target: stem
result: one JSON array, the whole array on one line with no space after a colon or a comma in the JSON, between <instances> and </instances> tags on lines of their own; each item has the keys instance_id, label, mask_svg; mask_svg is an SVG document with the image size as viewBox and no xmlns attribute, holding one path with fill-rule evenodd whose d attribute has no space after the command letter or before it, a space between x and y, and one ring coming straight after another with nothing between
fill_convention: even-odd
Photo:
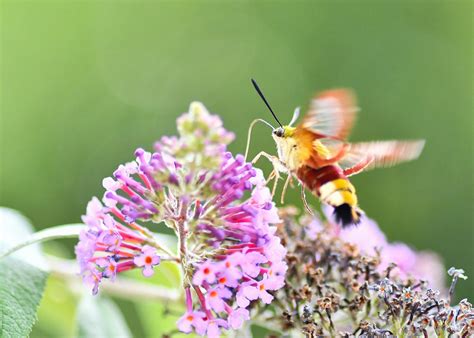
<instances>
[{"instance_id":1,"label":"stem","mask_svg":"<svg viewBox=\"0 0 474 338\"><path fill-rule=\"evenodd\" d=\"M448 304L450 305L454 296L455 288L456 285L458 280L458 276L454 275L453 278L452 282L449 289Z\"/></svg>"},{"instance_id":2,"label":"stem","mask_svg":"<svg viewBox=\"0 0 474 338\"><path fill-rule=\"evenodd\" d=\"M192 312L193 308L192 297L190 287L186 287L185 290L185 295L186 307L188 312Z\"/></svg>"},{"instance_id":3,"label":"stem","mask_svg":"<svg viewBox=\"0 0 474 338\"><path fill-rule=\"evenodd\" d=\"M180 262L180 259L169 249L165 246L157 242L155 238L151 238L151 239L146 242L146 243L167 254L171 260L173 260L177 262Z\"/></svg>"},{"instance_id":4,"label":"stem","mask_svg":"<svg viewBox=\"0 0 474 338\"><path fill-rule=\"evenodd\" d=\"M176 222L176 227L178 238L178 251L179 259L181 263L183 271L184 276L183 280L183 284L184 288L188 288L191 283L189 273L187 250L187 236L186 223L187 203L183 201L181 207L180 214Z\"/></svg>"},{"instance_id":5,"label":"stem","mask_svg":"<svg viewBox=\"0 0 474 338\"><path fill-rule=\"evenodd\" d=\"M162 287L148 283L139 282L131 279L121 278L112 283L101 283L101 291L113 296L125 299L139 299L148 300L171 301L175 302L180 300L183 297L179 290ZM77 265L75 261L64 259L49 255L46 256L52 274L66 281L73 291L82 289L80 277L78 278L79 273Z\"/></svg>"},{"instance_id":6,"label":"stem","mask_svg":"<svg viewBox=\"0 0 474 338\"><path fill-rule=\"evenodd\" d=\"M193 285L194 289L196 293L201 306L204 310L208 319L213 319L213 317L212 313L207 306L204 296L199 286Z\"/></svg>"},{"instance_id":7,"label":"stem","mask_svg":"<svg viewBox=\"0 0 474 338\"><path fill-rule=\"evenodd\" d=\"M180 263L180 259L178 257L172 256L160 256L160 260L163 261L168 261L178 263Z\"/></svg>"},{"instance_id":8,"label":"stem","mask_svg":"<svg viewBox=\"0 0 474 338\"><path fill-rule=\"evenodd\" d=\"M334 326L331 316L329 309L326 309L326 313L329 320L329 325L330 323L329 327L331 335L334 335Z\"/></svg>"},{"instance_id":9,"label":"stem","mask_svg":"<svg viewBox=\"0 0 474 338\"><path fill-rule=\"evenodd\" d=\"M186 234L186 230L184 226L184 222L180 221L179 223L178 221L178 240L179 254L179 258L183 264L185 266L187 255Z\"/></svg>"},{"instance_id":10,"label":"stem","mask_svg":"<svg viewBox=\"0 0 474 338\"><path fill-rule=\"evenodd\" d=\"M1 259L25 247L33 244L56 239L67 238L71 238L78 237L80 232L86 227L82 224L71 224L69 225L62 225L49 228L39 231L30 235L25 241L21 242L10 248L6 251L0 254L0 259Z\"/></svg>"}]
</instances>

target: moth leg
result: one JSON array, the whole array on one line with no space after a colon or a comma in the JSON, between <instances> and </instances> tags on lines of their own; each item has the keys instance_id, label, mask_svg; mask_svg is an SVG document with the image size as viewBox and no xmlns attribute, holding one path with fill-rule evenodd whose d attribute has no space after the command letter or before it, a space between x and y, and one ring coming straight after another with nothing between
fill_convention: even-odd
<instances>
[{"instance_id":1,"label":"moth leg","mask_svg":"<svg viewBox=\"0 0 474 338\"><path fill-rule=\"evenodd\" d=\"M251 163L254 164L259 160L262 156L269 160L273 165L275 161L279 161L279 159L275 156L269 154L264 151L260 151L252 160Z\"/></svg>"},{"instance_id":2,"label":"moth leg","mask_svg":"<svg viewBox=\"0 0 474 338\"><path fill-rule=\"evenodd\" d=\"M289 184L293 182L291 173L290 175L289 173L285 182L281 196L281 201L280 199L281 204L284 204L284 200L286 192L287 189Z\"/></svg>"},{"instance_id":3,"label":"moth leg","mask_svg":"<svg viewBox=\"0 0 474 338\"><path fill-rule=\"evenodd\" d=\"M272 189L272 199L275 194L278 180L280 179L280 176L277 170L275 168L270 174L267 179L266 181L266 185L268 185L273 179L274 181Z\"/></svg>"},{"instance_id":4,"label":"moth leg","mask_svg":"<svg viewBox=\"0 0 474 338\"><path fill-rule=\"evenodd\" d=\"M271 181L276 176L275 171L276 170L272 170L272 171L268 177L266 181L266 185L268 185Z\"/></svg>"},{"instance_id":5,"label":"moth leg","mask_svg":"<svg viewBox=\"0 0 474 338\"><path fill-rule=\"evenodd\" d=\"M273 167L273 171L272 172L269 176L267 180L267 184L273 179L275 180L274 181L272 189L272 197L275 195L278 181L281 177L279 172L287 172L285 165L282 163L278 157L271 155L263 151L261 151L256 155L252 161L252 164L256 163L262 156L269 160L271 163Z\"/></svg>"},{"instance_id":6,"label":"moth leg","mask_svg":"<svg viewBox=\"0 0 474 338\"><path fill-rule=\"evenodd\" d=\"M310 207L306 199L305 188L303 184L301 186L301 197L303 201L304 206L306 210L310 215L314 216L314 213Z\"/></svg>"},{"instance_id":7,"label":"moth leg","mask_svg":"<svg viewBox=\"0 0 474 338\"><path fill-rule=\"evenodd\" d=\"M275 195L277 186L278 182L278 181L281 177L278 171L276 170L274 170L275 174L274 183L273 182L272 193L272 199Z\"/></svg>"},{"instance_id":8,"label":"moth leg","mask_svg":"<svg viewBox=\"0 0 474 338\"><path fill-rule=\"evenodd\" d=\"M276 172L280 172L287 173L288 171L286 165L276 156L271 155L263 151L259 152L250 163L255 164L262 156L266 158L266 159L270 161L273 167Z\"/></svg>"}]
</instances>

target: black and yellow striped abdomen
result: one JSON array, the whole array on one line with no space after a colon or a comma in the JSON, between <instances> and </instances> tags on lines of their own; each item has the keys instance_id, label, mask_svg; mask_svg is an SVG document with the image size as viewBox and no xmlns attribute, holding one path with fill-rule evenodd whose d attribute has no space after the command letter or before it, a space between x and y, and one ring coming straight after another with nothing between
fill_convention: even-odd
<instances>
[{"instance_id":1,"label":"black and yellow striped abdomen","mask_svg":"<svg viewBox=\"0 0 474 338\"><path fill-rule=\"evenodd\" d=\"M356 192L354 187L338 166L334 165L331 165L316 169L307 166L303 166L298 170L297 175L300 180L311 192L319 197L322 202L334 207L334 213L337 221L344 226L359 223L361 212L358 207L358 202Z\"/></svg>"}]
</instances>

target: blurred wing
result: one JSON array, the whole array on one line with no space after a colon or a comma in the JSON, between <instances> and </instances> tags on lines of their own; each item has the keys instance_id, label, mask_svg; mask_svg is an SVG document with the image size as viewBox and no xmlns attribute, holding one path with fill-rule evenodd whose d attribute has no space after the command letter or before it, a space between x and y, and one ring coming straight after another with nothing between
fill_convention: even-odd
<instances>
[{"instance_id":1,"label":"blurred wing","mask_svg":"<svg viewBox=\"0 0 474 338\"><path fill-rule=\"evenodd\" d=\"M302 156L305 158L305 165L309 166L315 169L321 168L321 167L337 163L341 159L343 158L350 147L350 144L342 140L329 138L320 138L316 139L312 142L312 146L309 157Z\"/></svg>"},{"instance_id":2,"label":"blurred wing","mask_svg":"<svg viewBox=\"0 0 474 338\"><path fill-rule=\"evenodd\" d=\"M356 105L356 100L354 94L349 89L335 89L320 93L311 101L310 108L308 112L305 116L300 126L322 136L332 137L345 140L349 134L353 126L358 109Z\"/></svg>"},{"instance_id":3,"label":"blurred wing","mask_svg":"<svg viewBox=\"0 0 474 338\"><path fill-rule=\"evenodd\" d=\"M349 150L342 160L338 161L340 166L344 171L345 175L349 176L368 170L380 167L389 167L399 163L409 161L418 158L424 146L425 140L416 140L414 141L383 141L356 143L351 145Z\"/></svg>"},{"instance_id":4,"label":"blurred wing","mask_svg":"<svg viewBox=\"0 0 474 338\"><path fill-rule=\"evenodd\" d=\"M313 148L319 157L326 160L339 156L341 156L343 151L347 150L348 143L342 140L333 138L322 138L316 139L313 143Z\"/></svg>"}]
</instances>

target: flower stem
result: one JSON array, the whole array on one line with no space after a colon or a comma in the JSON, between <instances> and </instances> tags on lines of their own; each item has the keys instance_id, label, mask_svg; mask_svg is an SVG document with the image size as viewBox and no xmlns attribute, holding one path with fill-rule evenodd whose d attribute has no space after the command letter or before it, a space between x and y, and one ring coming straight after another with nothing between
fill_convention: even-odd
<instances>
[{"instance_id":1,"label":"flower stem","mask_svg":"<svg viewBox=\"0 0 474 338\"><path fill-rule=\"evenodd\" d=\"M188 288L191 283L190 278L191 280L190 273L190 267L188 266L187 245L186 213L187 211L187 203L183 200L180 210L180 214L176 221L176 225L175 229L177 230L178 242L178 250L179 260L181 264L183 271L184 276L183 280L183 284L184 288Z\"/></svg>"},{"instance_id":2,"label":"flower stem","mask_svg":"<svg viewBox=\"0 0 474 338\"><path fill-rule=\"evenodd\" d=\"M157 242L156 239L152 238L150 238L146 243L165 253L169 256L170 260L174 260L178 262L180 262L180 259L169 249L165 246Z\"/></svg>"},{"instance_id":3,"label":"flower stem","mask_svg":"<svg viewBox=\"0 0 474 338\"><path fill-rule=\"evenodd\" d=\"M183 295L181 294L180 290L162 287L148 283L144 283L125 278L121 278L112 283L104 283L101 286L102 291L108 294L125 299L141 299L148 300L171 301L177 301L181 299ZM79 273L76 262L49 255L46 255L47 261L52 274L53 275L65 280L72 290L77 290L80 286L80 282L77 277Z\"/></svg>"}]
</instances>

